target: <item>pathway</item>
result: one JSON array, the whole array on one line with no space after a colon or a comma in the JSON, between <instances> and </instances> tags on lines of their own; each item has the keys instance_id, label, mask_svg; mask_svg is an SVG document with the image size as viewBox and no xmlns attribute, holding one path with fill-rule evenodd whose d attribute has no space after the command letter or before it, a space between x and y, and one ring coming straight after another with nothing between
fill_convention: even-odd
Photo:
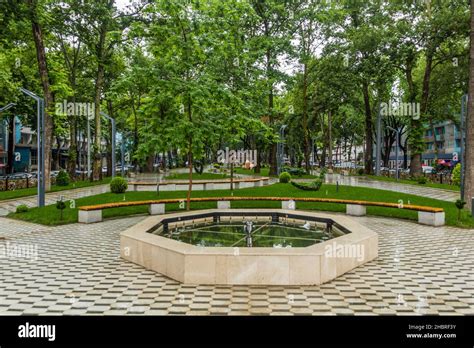
<instances>
[{"instance_id":1,"label":"pathway","mask_svg":"<svg viewBox=\"0 0 474 348\"><path fill-rule=\"evenodd\" d=\"M99 185L75 189L66 190L57 192L46 193L45 198L45 204L49 205L54 203L61 199L61 197L66 200L75 199L99 194L111 191L108 183L103 185ZM37 207L37 196L29 196L25 197L1 201L0 202L0 216L5 216L9 213L15 211L17 206L23 204L27 205L29 207Z\"/></svg>"},{"instance_id":2,"label":"pathway","mask_svg":"<svg viewBox=\"0 0 474 348\"><path fill-rule=\"evenodd\" d=\"M379 257L372 261L328 283L318 286L237 286L185 285L120 258L120 232L142 220L145 217L131 217L87 225L75 224L47 227L0 217L0 254L2 266L0 270L0 315L120 315L124 314L143 315L207 315L211 314L234 315L264 314L279 315L382 315L430 314L435 315L474 315L474 231L444 226L435 228L401 220L370 217L356 218L359 222L370 227L379 234ZM16 248L26 251L22 255L5 253Z\"/></svg>"}]
</instances>

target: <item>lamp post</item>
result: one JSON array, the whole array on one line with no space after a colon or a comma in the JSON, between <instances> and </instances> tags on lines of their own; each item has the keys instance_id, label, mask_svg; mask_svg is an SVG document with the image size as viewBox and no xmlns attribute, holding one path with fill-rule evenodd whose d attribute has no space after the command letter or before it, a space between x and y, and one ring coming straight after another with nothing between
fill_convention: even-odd
<instances>
[{"instance_id":1,"label":"lamp post","mask_svg":"<svg viewBox=\"0 0 474 348\"><path fill-rule=\"evenodd\" d=\"M284 131L287 126L288 125L283 125L280 127L279 134L280 140L278 144L277 145L277 175L281 175L281 169L283 160L284 148L284 139L285 135Z\"/></svg>"},{"instance_id":2,"label":"lamp post","mask_svg":"<svg viewBox=\"0 0 474 348\"><path fill-rule=\"evenodd\" d=\"M44 103L44 99L39 97L32 92L24 88L20 88L21 92L35 100L37 103L37 155L38 177L38 207L44 207L45 203L45 148L44 144L45 134L45 122L44 111L45 107Z\"/></svg>"},{"instance_id":3,"label":"lamp post","mask_svg":"<svg viewBox=\"0 0 474 348\"><path fill-rule=\"evenodd\" d=\"M376 176L380 176L380 170L381 150L381 106L379 103L379 108L377 117L376 130L376 155L375 174Z\"/></svg>"},{"instance_id":4,"label":"lamp post","mask_svg":"<svg viewBox=\"0 0 474 348\"><path fill-rule=\"evenodd\" d=\"M5 106L1 108L0 109L0 113L5 111L11 108L17 104L14 103L10 103Z\"/></svg>"},{"instance_id":5,"label":"lamp post","mask_svg":"<svg viewBox=\"0 0 474 348\"><path fill-rule=\"evenodd\" d=\"M399 153L399 137L400 131L398 128L396 129L392 127L388 126L386 127L390 129L395 132L396 132L396 179L398 182L399 176L399 157L398 159Z\"/></svg>"},{"instance_id":6,"label":"lamp post","mask_svg":"<svg viewBox=\"0 0 474 348\"><path fill-rule=\"evenodd\" d=\"M115 145L116 132L116 128L115 119L111 117L107 114L103 112L100 112L101 115L105 117L111 122L112 128L112 140L111 138L112 146L112 155L111 153L112 161L112 178L115 177L115 149L116 143ZM122 175L123 173L123 164L122 166Z\"/></svg>"}]
</instances>

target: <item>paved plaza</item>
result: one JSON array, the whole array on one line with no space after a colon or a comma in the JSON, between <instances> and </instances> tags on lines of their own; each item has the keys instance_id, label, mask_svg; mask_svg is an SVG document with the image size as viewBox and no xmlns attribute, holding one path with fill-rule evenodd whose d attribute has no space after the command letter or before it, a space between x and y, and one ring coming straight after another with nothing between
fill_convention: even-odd
<instances>
[{"instance_id":1,"label":"paved plaza","mask_svg":"<svg viewBox=\"0 0 474 348\"><path fill-rule=\"evenodd\" d=\"M416 314L455 315L474 314L474 231L444 226L435 228L395 219L361 217L356 220L379 233L379 257L331 282L318 286L273 286L214 286L182 284L119 258L119 233L146 217L132 217L88 225L73 224L55 227L47 227L0 217L0 281L0 315L53 315L120 315L124 314L153 315L238 315L261 314L284 315L411 315Z\"/></svg>"}]
</instances>

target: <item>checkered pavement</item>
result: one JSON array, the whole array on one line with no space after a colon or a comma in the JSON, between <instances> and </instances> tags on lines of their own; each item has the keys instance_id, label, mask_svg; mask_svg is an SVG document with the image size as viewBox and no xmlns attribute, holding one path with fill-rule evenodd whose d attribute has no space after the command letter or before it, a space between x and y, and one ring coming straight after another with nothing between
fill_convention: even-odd
<instances>
[{"instance_id":1,"label":"checkered pavement","mask_svg":"<svg viewBox=\"0 0 474 348\"><path fill-rule=\"evenodd\" d=\"M474 231L448 227L435 228L395 219L364 217L356 218L360 223L368 225L379 234L379 258L328 283L318 286L219 286L182 284L119 258L119 232L141 221L145 217L132 217L88 225L74 224L49 228L30 223L0 218L0 252L5 252L0 258L0 315L120 315L124 314L153 315L405 315L421 314L452 315L474 314ZM18 249L16 253L5 255L8 246L10 250ZM20 255L18 250L31 251Z\"/></svg>"}]
</instances>

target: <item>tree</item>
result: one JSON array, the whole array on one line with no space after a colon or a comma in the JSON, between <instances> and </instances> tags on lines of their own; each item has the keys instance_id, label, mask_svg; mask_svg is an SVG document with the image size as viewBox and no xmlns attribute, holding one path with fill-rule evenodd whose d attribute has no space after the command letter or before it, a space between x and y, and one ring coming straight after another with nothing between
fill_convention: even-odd
<instances>
[{"instance_id":1,"label":"tree","mask_svg":"<svg viewBox=\"0 0 474 348\"><path fill-rule=\"evenodd\" d=\"M468 102L466 122L466 140L465 167L464 196L466 198L467 208L472 211L472 197L474 197L474 0L471 0L470 5L470 39L469 62L469 79Z\"/></svg>"}]
</instances>

